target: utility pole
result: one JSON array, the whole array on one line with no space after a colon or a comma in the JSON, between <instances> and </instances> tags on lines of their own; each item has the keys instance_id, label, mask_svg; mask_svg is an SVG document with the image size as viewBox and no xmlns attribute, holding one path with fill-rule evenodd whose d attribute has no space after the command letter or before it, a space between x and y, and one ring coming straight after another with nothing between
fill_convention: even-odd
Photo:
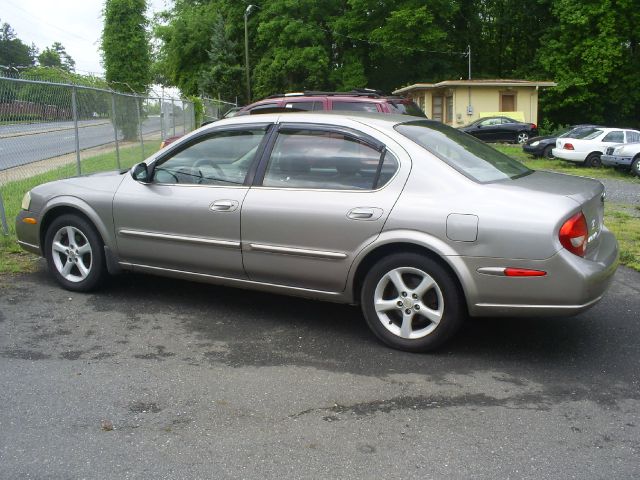
<instances>
[{"instance_id":1,"label":"utility pole","mask_svg":"<svg viewBox=\"0 0 640 480\"><path fill-rule=\"evenodd\" d=\"M253 9L256 8L255 5L250 4L246 9L244 13L244 19L245 41L245 61L246 77L247 99L247 105L251 102L250 74L249 65L248 35L248 17Z\"/></svg>"},{"instance_id":2,"label":"utility pole","mask_svg":"<svg viewBox=\"0 0 640 480\"><path fill-rule=\"evenodd\" d=\"M468 59L468 80L471 80L471 48L469 44L468 47L467 53Z\"/></svg>"}]
</instances>

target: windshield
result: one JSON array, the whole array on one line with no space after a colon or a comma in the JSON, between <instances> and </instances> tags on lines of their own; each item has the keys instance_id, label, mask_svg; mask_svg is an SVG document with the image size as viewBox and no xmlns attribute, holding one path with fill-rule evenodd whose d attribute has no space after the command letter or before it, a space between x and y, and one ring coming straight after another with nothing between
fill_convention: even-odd
<instances>
[{"instance_id":1,"label":"windshield","mask_svg":"<svg viewBox=\"0 0 640 480\"><path fill-rule=\"evenodd\" d=\"M395 129L400 133L424 148L466 176L480 183L485 183L508 179L514 179L533 172L525 166L470 135L435 121L413 121L397 125Z\"/></svg>"}]
</instances>

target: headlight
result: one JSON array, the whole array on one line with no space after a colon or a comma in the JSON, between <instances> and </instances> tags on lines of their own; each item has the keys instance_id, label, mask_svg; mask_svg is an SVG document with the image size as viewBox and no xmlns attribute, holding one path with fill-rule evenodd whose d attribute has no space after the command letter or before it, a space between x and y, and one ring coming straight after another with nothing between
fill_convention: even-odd
<instances>
[{"instance_id":1,"label":"headlight","mask_svg":"<svg viewBox=\"0 0 640 480\"><path fill-rule=\"evenodd\" d=\"M534 147L538 145L539 145L540 142L539 141L535 141L531 143L530 146Z\"/></svg>"},{"instance_id":2,"label":"headlight","mask_svg":"<svg viewBox=\"0 0 640 480\"><path fill-rule=\"evenodd\" d=\"M22 210L28 210L30 206L31 198L30 191L27 191L23 197L21 205Z\"/></svg>"}]
</instances>

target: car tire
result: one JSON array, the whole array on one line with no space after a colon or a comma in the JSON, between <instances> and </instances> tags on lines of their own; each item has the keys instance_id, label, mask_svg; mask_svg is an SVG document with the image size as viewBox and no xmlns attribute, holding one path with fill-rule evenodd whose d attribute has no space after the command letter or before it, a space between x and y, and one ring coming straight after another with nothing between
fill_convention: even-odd
<instances>
[{"instance_id":1,"label":"car tire","mask_svg":"<svg viewBox=\"0 0 640 480\"><path fill-rule=\"evenodd\" d=\"M385 258L374 265L365 277L361 292L361 307L368 325L376 336L390 347L409 352L424 352L434 350L451 337L458 329L466 316L464 296L452 274L438 262L428 257L413 253L398 253Z\"/></svg>"},{"instance_id":2,"label":"car tire","mask_svg":"<svg viewBox=\"0 0 640 480\"><path fill-rule=\"evenodd\" d=\"M523 144L529 140L529 135L527 132L521 131L516 134L516 142L519 144Z\"/></svg>"},{"instance_id":3,"label":"car tire","mask_svg":"<svg viewBox=\"0 0 640 480\"><path fill-rule=\"evenodd\" d=\"M545 147L543 151L543 157L549 159L553 159L554 157L552 151L554 147L553 145L548 145L550 146Z\"/></svg>"},{"instance_id":4,"label":"car tire","mask_svg":"<svg viewBox=\"0 0 640 480\"><path fill-rule=\"evenodd\" d=\"M592 154L588 155L585 161L585 166L593 168L600 168L602 165L601 161L600 154L596 153L590 153Z\"/></svg>"},{"instance_id":5,"label":"car tire","mask_svg":"<svg viewBox=\"0 0 640 480\"><path fill-rule=\"evenodd\" d=\"M636 156L631 165L631 173L635 175L636 176L640 177L640 156Z\"/></svg>"},{"instance_id":6,"label":"car tire","mask_svg":"<svg viewBox=\"0 0 640 480\"><path fill-rule=\"evenodd\" d=\"M86 292L97 288L102 282L106 275L106 267L103 241L93 225L82 216L74 214L65 214L54 219L47 229L44 244L45 257L49 268L58 283L68 290L80 292Z\"/></svg>"}]
</instances>

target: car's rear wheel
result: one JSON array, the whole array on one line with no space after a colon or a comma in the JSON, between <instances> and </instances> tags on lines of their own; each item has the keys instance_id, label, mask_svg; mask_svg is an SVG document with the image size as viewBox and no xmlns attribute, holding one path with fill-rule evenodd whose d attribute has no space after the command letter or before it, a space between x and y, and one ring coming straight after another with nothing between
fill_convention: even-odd
<instances>
[{"instance_id":1,"label":"car's rear wheel","mask_svg":"<svg viewBox=\"0 0 640 480\"><path fill-rule=\"evenodd\" d=\"M529 134L526 132L518 132L516 136L516 140L518 144L523 144L529 140Z\"/></svg>"},{"instance_id":2,"label":"car's rear wheel","mask_svg":"<svg viewBox=\"0 0 640 480\"><path fill-rule=\"evenodd\" d=\"M640 156L637 156L633 161L631 165L631 172L635 175L640 177Z\"/></svg>"},{"instance_id":3,"label":"car's rear wheel","mask_svg":"<svg viewBox=\"0 0 640 480\"><path fill-rule=\"evenodd\" d=\"M586 158L585 162L585 166L593 168L599 168L602 166L600 154L596 153L592 153Z\"/></svg>"},{"instance_id":4,"label":"car's rear wheel","mask_svg":"<svg viewBox=\"0 0 640 480\"><path fill-rule=\"evenodd\" d=\"M49 268L58 282L65 288L69 290L82 292L94 289L102 282L106 274L103 243L99 235L92 224L83 217L73 214L65 214L53 220L47 230L45 237L45 255Z\"/></svg>"},{"instance_id":5,"label":"car's rear wheel","mask_svg":"<svg viewBox=\"0 0 640 480\"><path fill-rule=\"evenodd\" d=\"M553 145L548 145L550 146L545 147L543 151L543 157L550 159L554 158L552 151L554 147Z\"/></svg>"},{"instance_id":6,"label":"car's rear wheel","mask_svg":"<svg viewBox=\"0 0 640 480\"><path fill-rule=\"evenodd\" d=\"M431 258L412 253L393 254L380 261L370 270L365 278L361 294L361 306L367 323L377 337L391 347L406 351L421 352L432 350L438 347L455 333L461 324L466 313L463 296L455 280L445 268Z\"/></svg>"}]
</instances>

